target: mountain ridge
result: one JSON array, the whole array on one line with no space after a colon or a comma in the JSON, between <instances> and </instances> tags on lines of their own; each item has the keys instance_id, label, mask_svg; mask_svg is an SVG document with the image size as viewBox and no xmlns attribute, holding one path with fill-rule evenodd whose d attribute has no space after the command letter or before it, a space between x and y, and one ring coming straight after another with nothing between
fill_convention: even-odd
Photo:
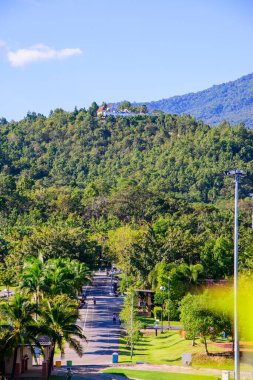
<instances>
[{"instance_id":1,"label":"mountain ridge","mask_svg":"<svg viewBox=\"0 0 253 380\"><path fill-rule=\"evenodd\" d=\"M171 97L149 102L144 102L150 111L158 110L168 113L180 115L185 114L189 114L206 123L210 125L217 125L224 121L227 121L232 124L244 123L248 127L253 128L253 72L238 79L217 85L214 85L204 90L196 92L192 92L182 95L178 95ZM140 102L133 103L137 105L143 104ZM115 105L120 103L114 103Z\"/></svg>"}]
</instances>

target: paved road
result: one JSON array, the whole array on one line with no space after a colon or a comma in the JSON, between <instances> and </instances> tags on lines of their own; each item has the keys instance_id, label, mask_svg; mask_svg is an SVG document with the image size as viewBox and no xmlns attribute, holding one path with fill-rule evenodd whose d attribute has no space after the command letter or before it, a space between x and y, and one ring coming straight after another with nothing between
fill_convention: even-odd
<instances>
[{"instance_id":1,"label":"paved road","mask_svg":"<svg viewBox=\"0 0 253 380\"><path fill-rule=\"evenodd\" d=\"M118 339L120 328L119 324L113 324L112 317L114 312L118 313L122 304L122 297L114 297L109 295L111 282L110 278L105 275L106 274L102 272L95 275L93 285L86 288L88 301L86 301L87 304L84 309L80 309L80 319L78 323L82 328L87 339L87 343L83 341L83 355L81 359L72 349L66 346L64 359L59 358L61 356L55 357L55 360L61 360L63 365L66 364L67 360L72 360L73 365L106 365L112 363L112 353L118 350ZM96 296L96 305L93 304L92 296Z\"/></svg>"}]
</instances>

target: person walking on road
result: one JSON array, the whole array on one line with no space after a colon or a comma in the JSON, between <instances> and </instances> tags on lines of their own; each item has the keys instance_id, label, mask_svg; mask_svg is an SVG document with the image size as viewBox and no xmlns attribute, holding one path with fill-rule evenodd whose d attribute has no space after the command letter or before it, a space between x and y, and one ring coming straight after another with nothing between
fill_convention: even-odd
<instances>
[{"instance_id":1,"label":"person walking on road","mask_svg":"<svg viewBox=\"0 0 253 380\"><path fill-rule=\"evenodd\" d=\"M116 317L117 318L118 324L121 325L120 315L118 313Z\"/></svg>"},{"instance_id":2,"label":"person walking on road","mask_svg":"<svg viewBox=\"0 0 253 380\"><path fill-rule=\"evenodd\" d=\"M83 294L80 302L80 307L83 307L86 303L86 298Z\"/></svg>"},{"instance_id":3,"label":"person walking on road","mask_svg":"<svg viewBox=\"0 0 253 380\"><path fill-rule=\"evenodd\" d=\"M113 313L113 324L116 324L116 320L117 318L116 313Z\"/></svg>"}]
</instances>

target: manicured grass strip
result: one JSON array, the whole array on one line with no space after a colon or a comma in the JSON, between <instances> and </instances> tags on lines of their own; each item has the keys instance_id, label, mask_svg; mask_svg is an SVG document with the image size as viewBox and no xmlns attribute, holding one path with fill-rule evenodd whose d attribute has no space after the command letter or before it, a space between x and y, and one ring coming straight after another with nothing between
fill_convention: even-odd
<instances>
[{"instance_id":1,"label":"manicured grass strip","mask_svg":"<svg viewBox=\"0 0 253 380\"><path fill-rule=\"evenodd\" d=\"M143 330L144 334L135 346L133 359L131 361L129 345L127 347L125 337L121 336L119 344L119 363L122 364L129 363L133 364L137 362L145 362L151 364L157 364L182 365L182 353L188 353L192 354L192 366L197 367L210 368L224 370L233 370L233 358L228 358L221 356L207 356L204 352L204 346L200 339L196 339L195 346L192 346L191 340L186 340L176 331L165 332L164 334L158 333L158 336L155 336L155 331L151 330ZM208 348L211 353L223 352L223 348L208 340ZM253 361L244 362L242 357L241 366L241 370L246 371L253 371Z\"/></svg>"},{"instance_id":2,"label":"manicured grass strip","mask_svg":"<svg viewBox=\"0 0 253 380\"><path fill-rule=\"evenodd\" d=\"M196 340L196 344L193 348L190 340L186 340L176 331L172 331L162 334L159 332L157 338L155 335L155 331L146 331L145 334L135 346L134 355L132 362L133 363L137 361L143 361L156 364L170 364L181 365L181 357L183 352L195 354L204 354L204 348L202 343L198 340ZM125 338L120 338L120 346L119 359L120 363L131 363L130 355L130 351L126 345ZM195 365L195 361L193 358L193 365ZM217 347L212 347L213 350ZM210 344L210 350L212 345Z\"/></svg>"},{"instance_id":3,"label":"manicured grass strip","mask_svg":"<svg viewBox=\"0 0 253 380\"><path fill-rule=\"evenodd\" d=\"M158 380L156 379L163 380L217 380L217 376L208 376L191 374L173 373L167 372L147 371L135 370L115 369L109 369L102 372L111 373L127 377L127 378L145 380Z\"/></svg>"}]
</instances>

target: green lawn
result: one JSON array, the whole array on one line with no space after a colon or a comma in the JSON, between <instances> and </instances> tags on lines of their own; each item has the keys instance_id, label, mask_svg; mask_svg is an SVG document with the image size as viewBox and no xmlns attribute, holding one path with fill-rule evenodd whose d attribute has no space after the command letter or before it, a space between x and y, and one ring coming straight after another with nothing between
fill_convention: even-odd
<instances>
[{"instance_id":1,"label":"green lawn","mask_svg":"<svg viewBox=\"0 0 253 380\"><path fill-rule=\"evenodd\" d=\"M181 359L182 353L192 353L193 357L193 367L200 367L233 370L233 359L219 356L206 356L204 353L204 347L200 340L196 340L196 346L193 347L190 340L186 340L180 335L178 331L174 331L166 332L163 334L158 333L156 338L154 330L145 330L144 335L136 345L133 358L132 363L140 362L144 362L158 364L162 364L181 365ZM131 363L130 354L125 342L123 336L120 341L119 360L120 363ZM249 370L253 371L253 362L252 357L245 363L241 362L241 370ZM208 343L209 352L213 353L222 352L222 348L211 342Z\"/></svg>"},{"instance_id":2,"label":"green lawn","mask_svg":"<svg viewBox=\"0 0 253 380\"><path fill-rule=\"evenodd\" d=\"M106 370L103 372L110 373L111 373L119 375L124 376L130 379L151 380L157 380L159 377L159 380L213 380L217 380L217 376L206 376L191 374L186 374L170 373L166 372L148 371L131 370L119 369L109 369L111 370Z\"/></svg>"}]
</instances>

